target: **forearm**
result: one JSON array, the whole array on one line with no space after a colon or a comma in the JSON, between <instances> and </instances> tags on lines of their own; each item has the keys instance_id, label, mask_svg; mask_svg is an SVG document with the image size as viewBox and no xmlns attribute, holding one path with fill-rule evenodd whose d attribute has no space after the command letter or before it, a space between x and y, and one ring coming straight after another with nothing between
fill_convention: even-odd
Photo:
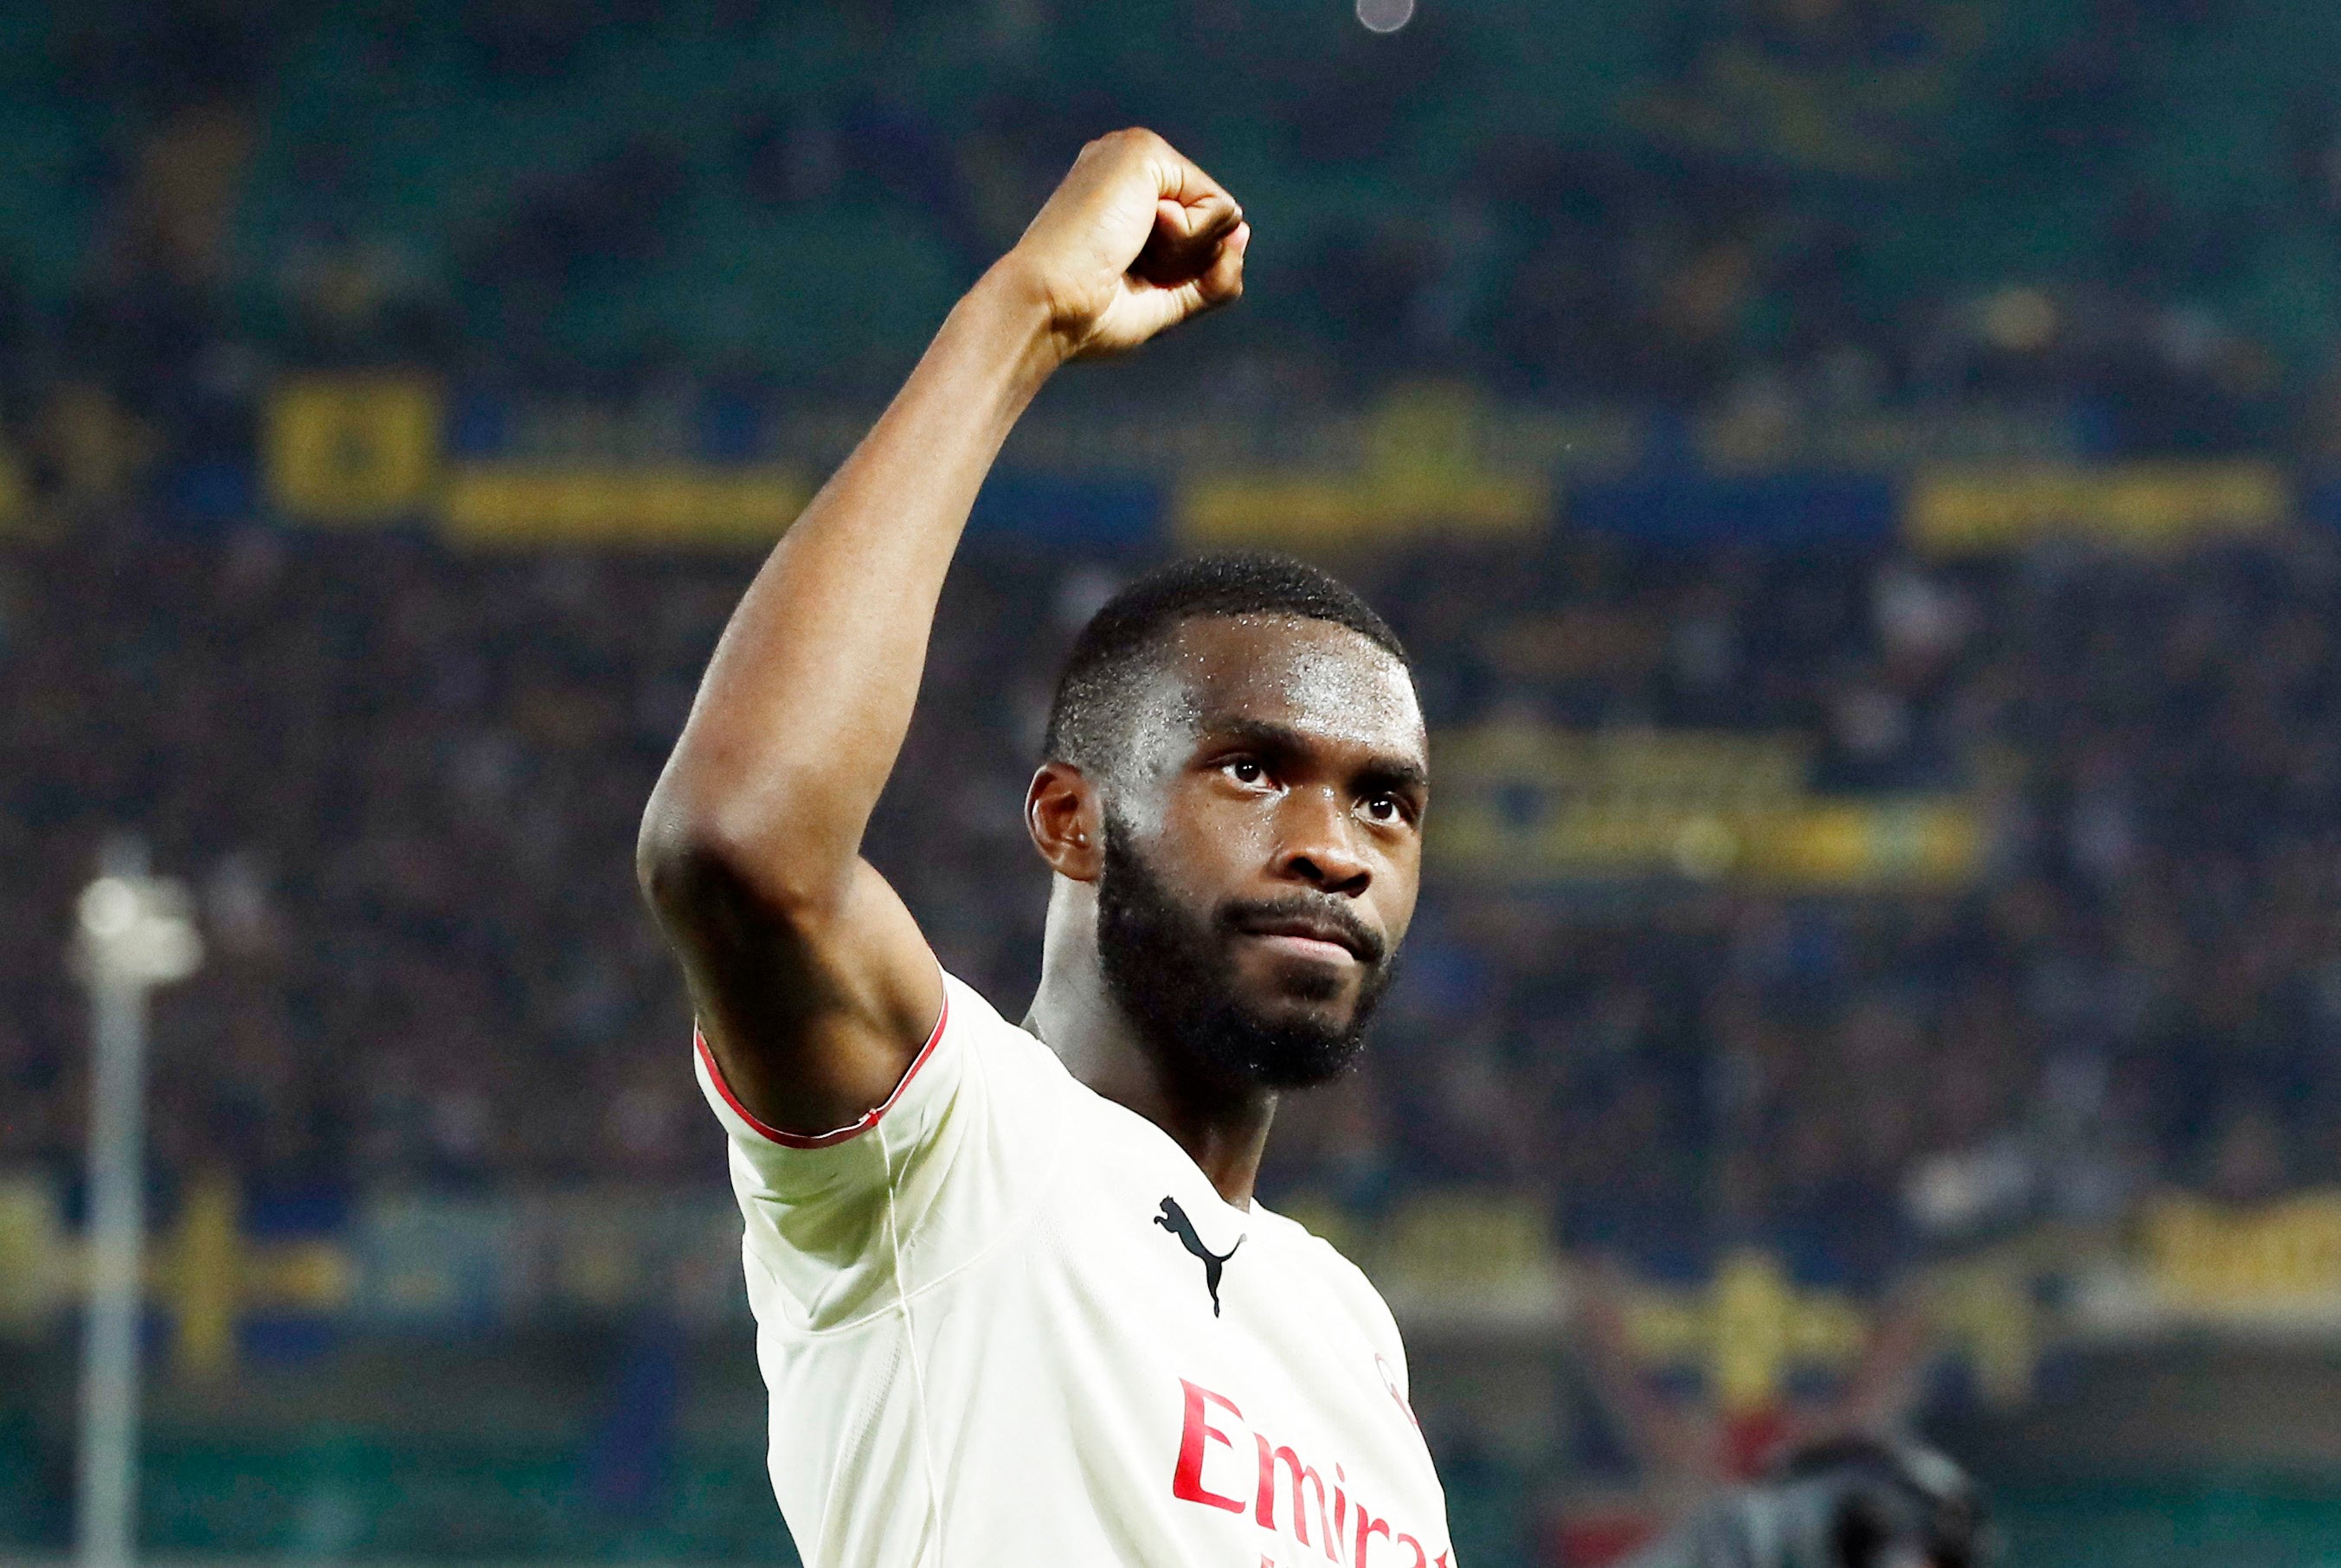
<instances>
[{"instance_id":1,"label":"forearm","mask_svg":"<svg viewBox=\"0 0 2341 1568\"><path fill-rule=\"evenodd\" d=\"M1091 143L1011 252L957 306L887 412L772 552L732 616L644 818L637 863L643 889L682 961L704 1036L739 1102L773 1126L792 1131L834 1131L886 1100L943 1006L941 978L911 911L860 855L861 839L908 730L940 591L974 498L1006 434L1050 373L1067 358L1122 351L1240 293L1246 230L1232 198L1155 135L1132 129Z\"/></svg>"},{"instance_id":2,"label":"forearm","mask_svg":"<svg viewBox=\"0 0 2341 1568\"><path fill-rule=\"evenodd\" d=\"M646 856L659 840L719 843L733 869L775 884L764 890L776 898L817 898L841 888L909 727L939 594L973 501L1008 432L1061 359L1042 297L1007 266L995 267L955 308L883 416L810 504L762 568L725 630L643 824Z\"/></svg>"}]
</instances>

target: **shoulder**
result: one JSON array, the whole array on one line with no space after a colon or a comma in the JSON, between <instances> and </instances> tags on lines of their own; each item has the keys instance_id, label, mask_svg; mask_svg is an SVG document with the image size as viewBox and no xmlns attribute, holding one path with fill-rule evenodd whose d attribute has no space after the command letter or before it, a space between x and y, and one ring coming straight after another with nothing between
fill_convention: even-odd
<instances>
[{"instance_id":1,"label":"shoulder","mask_svg":"<svg viewBox=\"0 0 2341 1568\"><path fill-rule=\"evenodd\" d=\"M1343 1288L1376 1294L1362 1271L1331 1244L1293 1218L1276 1212L1255 1201L1252 1206L1253 1222L1267 1234L1274 1236L1309 1266L1322 1273Z\"/></svg>"},{"instance_id":2,"label":"shoulder","mask_svg":"<svg viewBox=\"0 0 2341 1568\"><path fill-rule=\"evenodd\" d=\"M1306 1269L1340 1302L1378 1344L1393 1355L1400 1348L1400 1339L1396 1322L1383 1296L1363 1270L1334 1245L1297 1221L1254 1204L1254 1223L1267 1234L1276 1236L1300 1266Z\"/></svg>"},{"instance_id":3,"label":"shoulder","mask_svg":"<svg viewBox=\"0 0 2341 1568\"><path fill-rule=\"evenodd\" d=\"M1052 1049L1023 1027L1010 1021L976 988L946 971L943 976L946 1005L937 1039L948 1048L978 1060L985 1073L1004 1087L1055 1097L1079 1091L1081 1087Z\"/></svg>"},{"instance_id":4,"label":"shoulder","mask_svg":"<svg viewBox=\"0 0 2341 1568\"><path fill-rule=\"evenodd\" d=\"M1373 1349L1387 1387L1413 1420L1410 1400L1410 1371L1402 1334L1387 1301L1361 1267L1332 1245L1293 1220L1272 1215L1264 1217L1288 1233L1297 1253L1305 1257L1325 1290Z\"/></svg>"}]
</instances>

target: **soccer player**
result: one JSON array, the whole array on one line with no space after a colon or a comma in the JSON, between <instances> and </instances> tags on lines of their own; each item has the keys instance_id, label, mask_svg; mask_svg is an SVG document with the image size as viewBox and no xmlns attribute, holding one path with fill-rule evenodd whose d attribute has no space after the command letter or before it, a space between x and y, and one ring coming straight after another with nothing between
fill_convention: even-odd
<instances>
[{"instance_id":1,"label":"soccer player","mask_svg":"<svg viewBox=\"0 0 2341 1568\"><path fill-rule=\"evenodd\" d=\"M1053 875L1041 983L1021 1028L939 967L909 912L858 849L906 732L939 590L978 488L1014 419L1065 361L1123 350L1239 294L1249 230L1230 195L1156 135L1133 129L1091 143L1016 245L961 301L885 414L777 546L734 613L644 819L639 870L695 999L701 1086L727 1131L771 1416L770 1472L790 1530L812 1567L1452 1567L1441 1491L1407 1397L1406 1363L1390 1314L1360 1271L1251 1196L1279 1092L1329 1079L1351 1059L1414 906L1427 786L1424 729L1408 658L1382 620L1330 576L1279 557L1204 557L1144 576L1106 605L1079 638L1059 687L1025 820Z\"/></svg>"}]
</instances>

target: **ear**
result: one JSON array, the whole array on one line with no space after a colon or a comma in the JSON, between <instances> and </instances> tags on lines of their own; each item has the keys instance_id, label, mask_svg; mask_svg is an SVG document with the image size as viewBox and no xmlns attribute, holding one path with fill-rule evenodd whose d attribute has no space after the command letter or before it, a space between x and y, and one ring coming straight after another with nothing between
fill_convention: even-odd
<instances>
[{"instance_id":1,"label":"ear","mask_svg":"<svg viewBox=\"0 0 2341 1568\"><path fill-rule=\"evenodd\" d=\"M1101 873L1103 859L1102 806L1093 784L1077 767L1053 760L1039 767L1029 786L1024 815L1029 833L1042 858L1057 874L1082 882L1095 881Z\"/></svg>"}]
</instances>

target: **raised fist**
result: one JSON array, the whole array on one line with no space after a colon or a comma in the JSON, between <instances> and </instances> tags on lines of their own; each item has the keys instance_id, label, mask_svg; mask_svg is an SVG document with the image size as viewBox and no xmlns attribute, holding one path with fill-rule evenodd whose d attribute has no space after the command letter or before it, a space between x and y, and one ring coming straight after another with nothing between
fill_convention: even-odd
<instances>
[{"instance_id":1,"label":"raised fist","mask_svg":"<svg viewBox=\"0 0 2341 1568\"><path fill-rule=\"evenodd\" d=\"M1091 141L1001 265L1043 300L1058 350L1065 359L1126 352L1188 317L1240 296L1243 257L1250 232L1236 202L1214 181L1153 132L1128 128Z\"/></svg>"}]
</instances>

